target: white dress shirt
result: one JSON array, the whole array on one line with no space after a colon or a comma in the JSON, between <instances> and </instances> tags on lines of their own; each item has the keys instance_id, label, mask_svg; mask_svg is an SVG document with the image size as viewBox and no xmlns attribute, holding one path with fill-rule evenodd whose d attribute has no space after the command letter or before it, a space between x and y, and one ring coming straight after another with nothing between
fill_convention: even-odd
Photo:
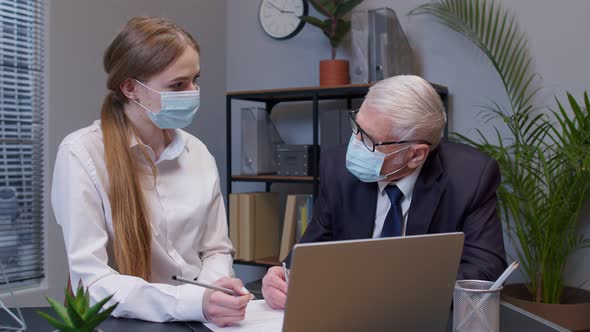
<instances>
[{"instance_id":1,"label":"white dress shirt","mask_svg":"<svg viewBox=\"0 0 590 332\"><path fill-rule=\"evenodd\" d=\"M375 223L373 234L373 238L380 238L385 220L391 206L391 202L387 194L384 189L388 185L397 185L403 195L401 203L402 219L402 236L405 236L409 209L411 204L412 196L415 184L422 168L421 164L413 173L397 181L392 182L382 181L378 182L378 190Z\"/></svg>"},{"instance_id":2,"label":"white dress shirt","mask_svg":"<svg viewBox=\"0 0 590 332\"><path fill-rule=\"evenodd\" d=\"M200 140L181 130L171 130L172 140L155 163L159 174L155 177L146 174L150 166L140 150L140 141L131 138L130 147L133 156L146 171L141 179L152 229L151 250L151 283L136 277L119 274L114 260L113 243L114 237L110 202L108 198L109 180L104 157L103 134L99 120L90 125L67 136L58 149L53 179L51 199L57 222L61 225L67 252L72 286L76 289L79 279L88 288L93 303L111 294L115 294L110 303L119 302L113 316L155 321L205 321L202 306L203 288L188 284L178 284L170 278L174 275L209 283L223 276L233 276L232 263L233 247L228 237L227 222L223 198L220 192L219 177L214 158ZM155 156L149 145L144 145L153 161Z\"/></svg>"}]
</instances>

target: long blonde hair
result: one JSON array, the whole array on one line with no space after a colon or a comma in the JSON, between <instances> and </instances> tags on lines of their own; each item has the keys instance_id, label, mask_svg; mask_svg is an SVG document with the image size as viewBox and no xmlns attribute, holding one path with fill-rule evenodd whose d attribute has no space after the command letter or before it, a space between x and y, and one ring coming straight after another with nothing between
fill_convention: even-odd
<instances>
[{"instance_id":1,"label":"long blonde hair","mask_svg":"<svg viewBox=\"0 0 590 332\"><path fill-rule=\"evenodd\" d=\"M188 46L199 52L199 47L195 40L185 31L173 24L160 18L144 17L137 17L128 21L122 31L118 34L105 51L103 62L104 68L108 76L107 83L108 93L104 100L101 111L101 121L105 151L105 156L110 188L108 194L111 207L114 232L114 254L118 269L121 274L137 276L149 281L151 276L151 228L145 199L140 182L140 173L129 149L130 136L134 131L124 112L124 106L130 101L121 91L121 85L126 79L133 78L143 81L161 72L182 54ZM156 168L144 149L143 154L148 161L154 175Z\"/></svg>"}]
</instances>

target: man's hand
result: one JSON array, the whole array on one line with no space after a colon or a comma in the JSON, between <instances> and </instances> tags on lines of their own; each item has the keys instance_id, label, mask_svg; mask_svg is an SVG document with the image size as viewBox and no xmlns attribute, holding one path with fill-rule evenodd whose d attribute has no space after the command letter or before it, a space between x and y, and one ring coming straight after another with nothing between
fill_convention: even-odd
<instances>
[{"instance_id":1,"label":"man's hand","mask_svg":"<svg viewBox=\"0 0 590 332\"><path fill-rule=\"evenodd\" d=\"M285 280L285 276L282 267L275 266L269 269L267 273L263 279L262 293L267 304L274 309L280 309L284 310L286 305L287 294L287 290L288 286Z\"/></svg>"}]
</instances>

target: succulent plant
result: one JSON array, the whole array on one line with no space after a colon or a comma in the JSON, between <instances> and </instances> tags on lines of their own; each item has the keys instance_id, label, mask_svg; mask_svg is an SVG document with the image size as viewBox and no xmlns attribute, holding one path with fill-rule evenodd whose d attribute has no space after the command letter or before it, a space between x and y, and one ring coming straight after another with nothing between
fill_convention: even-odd
<instances>
[{"instance_id":1,"label":"succulent plant","mask_svg":"<svg viewBox=\"0 0 590 332\"><path fill-rule=\"evenodd\" d=\"M90 296L87 288L86 290L80 280L75 296L71 294L65 289L66 307L53 299L47 297L47 300L59 317L61 321L51 316L44 312L38 311L36 312L43 317L54 327L63 332L91 332L96 331L96 327L110 315L118 305L117 303L109 307L101 312L102 307L114 296L112 294L90 307Z\"/></svg>"}]
</instances>

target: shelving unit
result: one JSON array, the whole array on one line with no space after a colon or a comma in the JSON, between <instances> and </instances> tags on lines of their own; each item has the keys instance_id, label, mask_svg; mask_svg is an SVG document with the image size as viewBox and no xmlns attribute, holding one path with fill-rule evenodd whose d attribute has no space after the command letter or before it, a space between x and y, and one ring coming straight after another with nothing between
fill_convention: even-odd
<instances>
[{"instance_id":1,"label":"shelving unit","mask_svg":"<svg viewBox=\"0 0 590 332\"><path fill-rule=\"evenodd\" d=\"M279 261L279 257L277 256L274 256L270 257L266 257L261 259L250 261L239 260L235 260L234 263L238 263L243 265L262 266L268 266L266 267L275 266L280 266L281 264Z\"/></svg>"},{"instance_id":2,"label":"shelving unit","mask_svg":"<svg viewBox=\"0 0 590 332\"><path fill-rule=\"evenodd\" d=\"M364 98L372 84L352 84L348 85L329 87L307 87L280 89L260 90L226 92L226 101L227 177L227 195L232 193L232 182L257 182L266 184L266 191L270 191L273 183L311 183L313 187L313 197L316 198L319 190L319 114L320 110L319 101L330 100L346 100L348 109L352 109L352 100ZM312 122L313 132L312 153L312 176L304 176L250 175L232 175L232 143L231 139L232 129L232 104L233 100L240 100L264 103L266 111L270 114L278 103L310 101L312 105ZM440 96L446 109L448 109L448 91L446 87L431 83ZM279 265L277 257L250 262L235 261L243 264L260 265Z\"/></svg>"},{"instance_id":3,"label":"shelving unit","mask_svg":"<svg viewBox=\"0 0 590 332\"><path fill-rule=\"evenodd\" d=\"M232 177L232 181L255 182L283 182L287 183L292 182L313 182L313 176L290 176L268 175L237 175Z\"/></svg>"}]
</instances>

